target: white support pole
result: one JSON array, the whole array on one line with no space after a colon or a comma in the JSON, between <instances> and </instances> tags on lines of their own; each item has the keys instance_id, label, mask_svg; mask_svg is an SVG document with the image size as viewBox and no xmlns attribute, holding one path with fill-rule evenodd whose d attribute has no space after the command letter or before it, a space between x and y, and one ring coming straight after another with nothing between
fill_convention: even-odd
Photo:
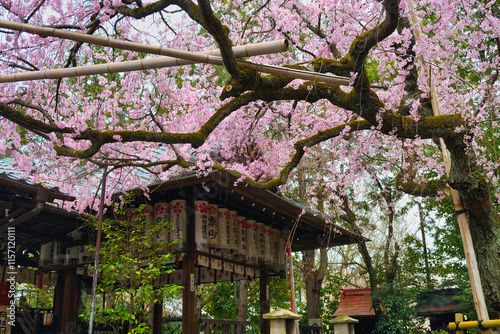
<instances>
[{"instance_id":1,"label":"white support pole","mask_svg":"<svg viewBox=\"0 0 500 334\"><path fill-rule=\"evenodd\" d=\"M0 20L0 28L3 28L37 34L41 36L50 36L115 48L178 58L194 63L205 63L217 65L223 65L222 58L208 53L198 53L164 47L148 45L85 34L58 29L2 20ZM276 66L251 63L246 61L237 62L243 67L250 68L260 72L268 73L292 78L316 81L339 85L349 85L349 78L341 77L319 73ZM32 75L27 73L7 74L0 76L0 82L8 82L28 80L53 79L78 75L85 75L105 73L112 73L107 64L77 69L58 69L42 71L34 71ZM288 43L282 40L272 42L260 43L252 48L254 55L249 51L249 46L241 46L242 50L236 52L241 52L242 56L259 55L286 51ZM113 63L112 72L128 71L127 67L134 65L137 70L144 65L144 61L132 64ZM148 60L145 66L152 66L153 60Z\"/></svg>"},{"instance_id":2,"label":"white support pole","mask_svg":"<svg viewBox=\"0 0 500 334\"><path fill-rule=\"evenodd\" d=\"M144 70L194 64L197 62L188 60L166 56L131 61L115 62L104 64L83 66L35 71L30 71L0 75L0 83L7 82L13 82L34 80L52 79L110 73ZM285 52L288 48L288 41L284 39L272 41L238 46L233 47L233 52L236 58L250 57L274 53ZM220 57L220 50L215 49L201 52L197 54Z\"/></svg>"},{"instance_id":3,"label":"white support pole","mask_svg":"<svg viewBox=\"0 0 500 334\"><path fill-rule=\"evenodd\" d=\"M478 266L471 236L470 229L459 192L455 189L451 189L454 204L456 212L461 212L457 217L463 244L473 296L476 310L479 320L489 320L489 317L479 274ZM427 68L429 77L430 95L433 112L435 116L441 115L440 103L435 85L430 82L431 67ZM449 177L451 167L451 161L450 154L442 138L440 138L440 144L447 173ZM418 19L415 14L415 10L412 2L410 2L411 17L413 25L418 28L415 31L415 38L420 41L420 27ZM486 329L481 331L482 333L492 334L492 329Z\"/></svg>"}]
</instances>

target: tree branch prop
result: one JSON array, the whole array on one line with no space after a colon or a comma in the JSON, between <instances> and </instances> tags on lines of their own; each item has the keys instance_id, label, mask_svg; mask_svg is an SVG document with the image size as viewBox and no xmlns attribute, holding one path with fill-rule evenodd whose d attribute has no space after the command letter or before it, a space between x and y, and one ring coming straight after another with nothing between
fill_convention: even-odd
<instances>
[{"instance_id":1,"label":"tree branch prop","mask_svg":"<svg viewBox=\"0 0 500 334\"><path fill-rule=\"evenodd\" d=\"M224 65L223 58L181 50L149 45L78 33L51 28L0 20L0 27L37 34L43 36L49 36L63 38L109 47L133 51L156 54L189 60L195 62L219 65ZM291 68L285 68L271 65L257 64L245 61L239 61L238 64L246 68L257 71L293 78L307 80L313 80L333 84L338 84L349 85L349 79ZM248 90L248 86L255 87L255 77L249 82L244 83L245 89L233 90L233 93L237 91L241 93ZM227 83L224 92L229 91L234 87L236 83ZM241 82L241 78L232 78L238 82ZM45 78L43 76L38 79Z\"/></svg>"},{"instance_id":2,"label":"tree branch prop","mask_svg":"<svg viewBox=\"0 0 500 334\"><path fill-rule=\"evenodd\" d=\"M0 83L9 82L50 79L91 75L99 74L125 72L179 66L198 63L197 62L173 57L164 56L160 57L131 61L115 62L104 64L74 67L58 69L53 69L0 75ZM238 58L249 57L274 53L285 52L288 48L288 40L277 40L273 41L239 46L233 48L234 55ZM199 52L199 55L220 56L220 50L216 49L207 51Z\"/></svg>"}]
</instances>

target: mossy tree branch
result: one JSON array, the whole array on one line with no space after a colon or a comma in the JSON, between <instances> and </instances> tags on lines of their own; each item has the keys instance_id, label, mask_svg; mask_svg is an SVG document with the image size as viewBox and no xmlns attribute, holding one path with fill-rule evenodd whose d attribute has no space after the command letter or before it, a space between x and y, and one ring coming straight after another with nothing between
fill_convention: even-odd
<instances>
[{"instance_id":1,"label":"mossy tree branch","mask_svg":"<svg viewBox=\"0 0 500 334\"><path fill-rule=\"evenodd\" d=\"M179 2L189 6L189 2L194 5L191 1L178 1L164 0L160 0L142 7L138 6L136 9L125 5L119 6L114 7L115 11L125 16L132 17L136 19L140 19L161 11L171 5L175 4L180 6Z\"/></svg>"},{"instance_id":2,"label":"mossy tree branch","mask_svg":"<svg viewBox=\"0 0 500 334\"><path fill-rule=\"evenodd\" d=\"M38 120L23 112L17 109L13 108L7 104L0 102L0 116L1 116L25 128L29 131L37 132L41 132L46 134L51 133L74 133L74 129L70 127L65 127L61 128L57 126L54 122L49 119L47 123L43 121ZM19 101L15 103L20 104Z\"/></svg>"}]
</instances>

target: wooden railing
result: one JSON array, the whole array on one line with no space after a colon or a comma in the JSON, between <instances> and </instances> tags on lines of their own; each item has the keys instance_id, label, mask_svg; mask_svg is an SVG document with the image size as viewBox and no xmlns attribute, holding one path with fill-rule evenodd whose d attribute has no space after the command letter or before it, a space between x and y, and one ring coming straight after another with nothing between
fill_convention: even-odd
<instances>
[{"instance_id":1,"label":"wooden railing","mask_svg":"<svg viewBox=\"0 0 500 334\"><path fill-rule=\"evenodd\" d=\"M200 319L200 322L202 329L204 325L204 334L219 333L224 334L228 334L232 333L237 334L246 334L246 326L250 323L247 321L235 320L213 319Z\"/></svg>"}]
</instances>

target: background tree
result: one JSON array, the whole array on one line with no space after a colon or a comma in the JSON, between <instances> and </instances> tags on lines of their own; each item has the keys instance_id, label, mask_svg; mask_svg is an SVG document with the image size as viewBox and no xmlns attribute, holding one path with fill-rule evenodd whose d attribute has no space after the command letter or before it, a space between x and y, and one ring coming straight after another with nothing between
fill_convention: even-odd
<instances>
[{"instance_id":1,"label":"background tree","mask_svg":"<svg viewBox=\"0 0 500 334\"><path fill-rule=\"evenodd\" d=\"M500 309L500 256L500 223L496 209L499 195L490 189L498 188L497 130L498 92L499 6L496 1L475 2L455 0L445 2L415 1L415 11L406 0L335 2L200 1L103 1L65 2L28 0L22 3L3 1L2 18L141 42L164 45L196 51L216 46L221 49L224 68L196 64L186 69L162 69L85 78L2 84L0 108L1 154L8 150L20 169L33 175L34 182L50 182L65 191L78 192L77 209L87 208L92 202L90 190L96 182L96 166L103 162L114 167L110 180L116 189L138 186L145 179L163 178L182 167L199 170L224 169L259 187L275 187L293 179L289 174L315 146L328 156L331 151L340 155L328 168L342 176L343 186L333 182L325 185L332 200L346 185L355 191L364 154L378 150L382 151L388 167L399 166L401 173L396 181L401 190L415 195L440 196L447 185L458 190L469 213L471 230L487 300L495 309ZM127 51L118 53L77 42L6 31L0 45L2 52L0 67L6 72L25 71L87 64L95 59L106 61L136 59L145 56ZM350 78L350 85L342 86L315 81L307 82L271 75L263 75L238 65L230 45L288 36L296 48L293 52L255 59L260 62L291 66ZM247 166L238 163L235 157L247 143L255 143L260 149L261 159ZM431 116L428 80L435 84L442 101L442 116ZM434 142L443 139L451 155L451 174L447 176ZM408 18L411 11L418 15L423 25L420 41L414 38L415 28L410 26ZM91 95L83 89L88 80L96 80L103 91ZM224 164L205 153L214 146ZM411 152L417 157L410 164L404 153ZM194 162L188 160L194 151L202 158ZM84 180L74 176L85 174Z\"/></svg>"}]
</instances>

